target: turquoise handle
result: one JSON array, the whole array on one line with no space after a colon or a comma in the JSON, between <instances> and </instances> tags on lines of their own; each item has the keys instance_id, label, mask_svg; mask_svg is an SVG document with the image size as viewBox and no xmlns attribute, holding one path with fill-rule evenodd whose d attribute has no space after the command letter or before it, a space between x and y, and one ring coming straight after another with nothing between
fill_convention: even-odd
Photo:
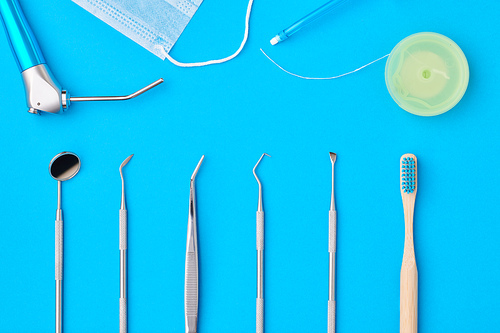
<instances>
[{"instance_id":1,"label":"turquoise handle","mask_svg":"<svg viewBox=\"0 0 500 333\"><path fill-rule=\"evenodd\" d=\"M17 63L20 70L22 72L29 68L46 63L35 37L25 17L19 4L18 0L0 0L0 14L4 27L6 31L8 40Z\"/></svg>"},{"instance_id":2,"label":"turquoise handle","mask_svg":"<svg viewBox=\"0 0 500 333\"><path fill-rule=\"evenodd\" d=\"M315 10L299 20L286 29L279 33L280 39L281 41L286 39L308 24L314 21L323 15L329 12L334 9L338 6L346 2L348 0L330 0L325 4Z\"/></svg>"}]
</instances>

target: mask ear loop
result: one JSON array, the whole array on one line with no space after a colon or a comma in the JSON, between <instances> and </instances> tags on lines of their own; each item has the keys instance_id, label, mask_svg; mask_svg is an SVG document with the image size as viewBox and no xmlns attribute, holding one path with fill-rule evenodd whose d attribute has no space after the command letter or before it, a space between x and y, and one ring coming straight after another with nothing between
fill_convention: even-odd
<instances>
[{"instance_id":1,"label":"mask ear loop","mask_svg":"<svg viewBox=\"0 0 500 333\"><path fill-rule=\"evenodd\" d=\"M183 63L178 61L173 58L162 48L161 49L162 54L172 63L177 66L182 67L198 67L210 65L223 63L233 59L241 52L247 41L249 33L249 21L253 3L254 0L249 0L247 8L245 24L245 30L244 37L240 46L237 51L233 54L225 58L216 60L212 60L203 62L187 63Z\"/></svg>"}]
</instances>

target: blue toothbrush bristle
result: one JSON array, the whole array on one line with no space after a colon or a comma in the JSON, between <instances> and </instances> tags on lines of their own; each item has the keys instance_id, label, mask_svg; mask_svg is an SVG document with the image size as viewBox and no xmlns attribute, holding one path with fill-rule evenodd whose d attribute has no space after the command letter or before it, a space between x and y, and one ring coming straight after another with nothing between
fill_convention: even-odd
<instances>
[{"instance_id":1,"label":"blue toothbrush bristle","mask_svg":"<svg viewBox=\"0 0 500 333\"><path fill-rule=\"evenodd\" d=\"M402 190L406 193L413 193L415 189L416 181L415 160L411 157L404 157L402 163L401 169L402 185Z\"/></svg>"}]
</instances>

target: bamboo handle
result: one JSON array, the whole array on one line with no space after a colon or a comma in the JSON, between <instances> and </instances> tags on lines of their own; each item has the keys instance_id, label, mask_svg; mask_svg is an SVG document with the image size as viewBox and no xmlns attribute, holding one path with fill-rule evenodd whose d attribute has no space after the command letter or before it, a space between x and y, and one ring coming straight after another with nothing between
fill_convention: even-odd
<instances>
[{"instance_id":1,"label":"bamboo handle","mask_svg":"<svg viewBox=\"0 0 500 333\"><path fill-rule=\"evenodd\" d=\"M408 259L404 259L401 271L400 288L400 333L417 333L418 323L417 319L418 307L418 274L414 254L413 257Z\"/></svg>"}]
</instances>

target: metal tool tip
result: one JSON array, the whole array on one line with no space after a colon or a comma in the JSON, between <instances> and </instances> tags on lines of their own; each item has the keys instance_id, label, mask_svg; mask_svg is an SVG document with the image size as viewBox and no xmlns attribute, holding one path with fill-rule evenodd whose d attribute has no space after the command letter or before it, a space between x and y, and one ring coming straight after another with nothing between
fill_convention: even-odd
<instances>
[{"instance_id":1,"label":"metal tool tip","mask_svg":"<svg viewBox=\"0 0 500 333\"><path fill-rule=\"evenodd\" d=\"M132 155L128 156L122 163L120 166L120 172L121 170L130 160L134 155L133 153Z\"/></svg>"},{"instance_id":2,"label":"metal tool tip","mask_svg":"<svg viewBox=\"0 0 500 333\"><path fill-rule=\"evenodd\" d=\"M263 153L257 162L253 169L253 172L256 178L257 178L256 173L255 175L255 170L265 155L266 156L272 157L269 154L265 153Z\"/></svg>"},{"instance_id":3,"label":"metal tool tip","mask_svg":"<svg viewBox=\"0 0 500 333\"><path fill-rule=\"evenodd\" d=\"M330 154L330 156L332 163L335 163L336 159L336 154L332 152L328 153Z\"/></svg>"},{"instance_id":4,"label":"metal tool tip","mask_svg":"<svg viewBox=\"0 0 500 333\"><path fill-rule=\"evenodd\" d=\"M191 177L192 182L196 176L198 171L200 167L202 162L203 162L205 155L202 155L202 156L197 165Z\"/></svg>"}]
</instances>

